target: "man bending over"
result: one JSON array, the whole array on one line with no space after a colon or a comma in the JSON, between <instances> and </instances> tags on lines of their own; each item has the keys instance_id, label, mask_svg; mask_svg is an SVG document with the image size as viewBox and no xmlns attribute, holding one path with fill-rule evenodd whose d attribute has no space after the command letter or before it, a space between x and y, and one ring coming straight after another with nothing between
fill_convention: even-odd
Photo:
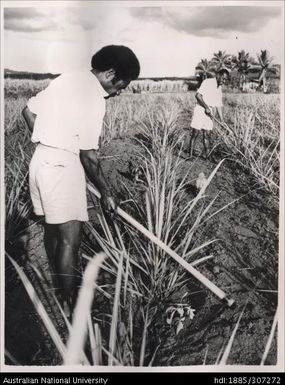
<instances>
[{"instance_id":1,"label":"man bending over","mask_svg":"<svg viewBox=\"0 0 285 385\"><path fill-rule=\"evenodd\" d=\"M71 314L73 309L78 285L79 250L81 242L82 224L88 220L85 173L101 194L101 205L106 212L113 213L116 209L116 205L111 188L104 177L97 153L102 125L105 112L106 97L117 95L133 80L138 78L140 70L139 62L133 51L124 46L109 45L103 48L93 55L91 62L91 70L73 73L65 73L53 80L47 88L30 99L23 111L23 115L32 133L32 142L38 143L29 167L29 176L30 192L34 209L36 215L44 216L45 226L45 246L51 266L54 271L54 283L57 295L66 312Z\"/></svg>"},{"instance_id":2,"label":"man bending over","mask_svg":"<svg viewBox=\"0 0 285 385\"><path fill-rule=\"evenodd\" d=\"M213 118L217 110L221 122L224 123L222 109L223 104L222 101L222 85L227 83L229 76L229 71L226 69L221 69L214 78L205 79L202 83L196 94L197 104L194 109L191 125L192 131L190 138L189 149L189 157L193 156L194 147L199 131L203 133L203 142L205 157L207 158L211 155L210 142L210 133L213 128Z\"/></svg>"}]
</instances>

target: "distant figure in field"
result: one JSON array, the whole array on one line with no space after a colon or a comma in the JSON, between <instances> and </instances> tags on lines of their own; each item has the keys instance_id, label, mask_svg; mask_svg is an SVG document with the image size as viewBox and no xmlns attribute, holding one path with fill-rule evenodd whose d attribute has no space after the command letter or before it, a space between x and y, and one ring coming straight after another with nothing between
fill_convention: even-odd
<instances>
[{"instance_id":1,"label":"distant figure in field","mask_svg":"<svg viewBox=\"0 0 285 385\"><path fill-rule=\"evenodd\" d=\"M191 125L192 131L190 135L189 150L189 157L193 156L194 147L199 131L202 131L203 137L203 145L206 158L210 156L211 152L210 143L210 133L213 128L213 118L217 110L221 122L224 123L222 111L222 85L227 83L229 79L229 71L226 69L220 69L214 78L205 79L202 83L196 94L197 104L194 109Z\"/></svg>"},{"instance_id":2,"label":"distant figure in field","mask_svg":"<svg viewBox=\"0 0 285 385\"><path fill-rule=\"evenodd\" d=\"M74 307L79 282L78 278L79 252L83 222L88 220L85 173L101 194L101 205L104 211L112 215L116 212L117 204L113 196L112 189L108 184L103 173L97 153L106 105L105 98L117 95L133 80L138 78L140 70L139 62L132 50L124 46L111 45L102 48L92 57L90 70L73 73L64 73L51 82L49 86L34 97L30 99L23 111L23 115L32 133L32 142L38 143L30 164L29 173L30 192L36 216L44 216L45 224L45 246L52 269L56 293L67 315L71 315Z\"/></svg>"}]
</instances>

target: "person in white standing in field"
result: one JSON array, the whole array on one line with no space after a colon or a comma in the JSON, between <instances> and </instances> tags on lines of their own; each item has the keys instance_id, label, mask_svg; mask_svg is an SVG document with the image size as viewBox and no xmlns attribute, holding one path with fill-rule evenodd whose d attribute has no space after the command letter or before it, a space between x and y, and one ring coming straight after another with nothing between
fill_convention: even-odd
<instances>
[{"instance_id":1,"label":"person in white standing in field","mask_svg":"<svg viewBox=\"0 0 285 385\"><path fill-rule=\"evenodd\" d=\"M192 157L194 152L194 146L199 132L202 131L203 137L203 150L206 158L210 157L211 152L210 143L210 133L213 128L213 118L217 112L219 116L221 123L224 123L222 111L223 102L222 101L222 85L227 83L229 79L229 71L226 69L220 69L214 78L205 79L197 91L196 96L197 103L194 109L191 124L192 132L190 136L189 149L189 156Z\"/></svg>"},{"instance_id":2,"label":"person in white standing in field","mask_svg":"<svg viewBox=\"0 0 285 385\"><path fill-rule=\"evenodd\" d=\"M83 222L88 220L85 173L93 184L97 187L101 194L101 203L103 210L112 215L116 212L117 204L112 193L112 188L108 184L103 174L97 152L105 111L106 97L118 95L122 89L126 88L131 81L138 78L140 70L139 62L132 50L124 46L111 45L102 48L92 57L91 64L92 69L83 72L65 73L53 80L47 88L30 99L23 111L23 115L32 133L32 140L37 146L31 161L29 171L30 192L34 209L36 215L44 216L45 224L45 246L51 266L54 271L54 283L57 295L67 314L72 314L78 287L78 276L79 252Z\"/></svg>"}]
</instances>

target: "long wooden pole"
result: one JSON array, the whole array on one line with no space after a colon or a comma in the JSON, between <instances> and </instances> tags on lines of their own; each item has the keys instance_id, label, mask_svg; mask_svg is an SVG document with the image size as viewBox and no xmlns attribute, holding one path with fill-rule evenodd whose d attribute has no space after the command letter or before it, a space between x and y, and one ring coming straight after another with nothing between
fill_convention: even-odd
<instances>
[{"instance_id":1,"label":"long wooden pole","mask_svg":"<svg viewBox=\"0 0 285 385\"><path fill-rule=\"evenodd\" d=\"M143 226L119 207L118 206L117 212L120 216L133 226L163 250L182 266L191 274L202 283L211 291L217 296L221 299L226 302L230 308L234 303L234 299L228 299L226 293L216 286L216 285L203 275L190 264L187 262L168 246L164 243L152 233ZM102 197L98 190L87 184L87 187L90 192L94 194L98 198Z\"/></svg>"},{"instance_id":2,"label":"long wooden pole","mask_svg":"<svg viewBox=\"0 0 285 385\"><path fill-rule=\"evenodd\" d=\"M234 132L227 124L220 121L214 116L212 114L212 119L217 123L224 128L233 136L234 140L236 140L236 136Z\"/></svg>"}]
</instances>

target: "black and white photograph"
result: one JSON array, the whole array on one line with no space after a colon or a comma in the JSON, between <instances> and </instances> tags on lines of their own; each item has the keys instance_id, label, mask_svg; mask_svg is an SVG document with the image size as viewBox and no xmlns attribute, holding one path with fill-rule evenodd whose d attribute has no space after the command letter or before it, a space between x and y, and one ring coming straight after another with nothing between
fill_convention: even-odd
<instances>
[{"instance_id":1,"label":"black and white photograph","mask_svg":"<svg viewBox=\"0 0 285 385\"><path fill-rule=\"evenodd\" d=\"M62 370L85 372L105 371L258 372L284 372L284 21L284 1L1 1L1 357L2 372Z\"/></svg>"}]
</instances>

